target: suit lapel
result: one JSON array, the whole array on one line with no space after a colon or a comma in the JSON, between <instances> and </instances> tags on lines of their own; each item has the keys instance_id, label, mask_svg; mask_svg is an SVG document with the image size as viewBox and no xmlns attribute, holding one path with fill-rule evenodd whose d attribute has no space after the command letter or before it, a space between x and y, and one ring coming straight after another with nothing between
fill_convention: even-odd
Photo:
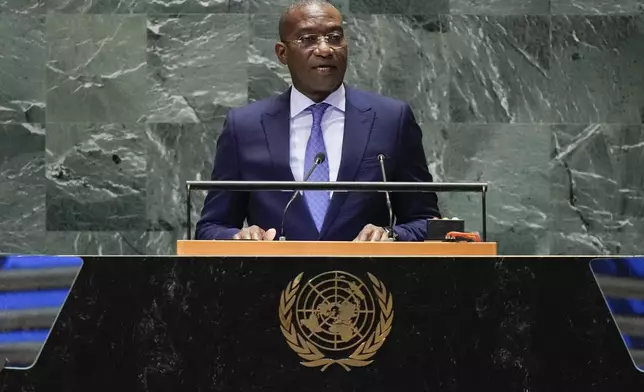
<instances>
[{"instance_id":1,"label":"suit lapel","mask_svg":"<svg viewBox=\"0 0 644 392\"><path fill-rule=\"evenodd\" d=\"M345 119L341 160L337 181L354 181L358 169L363 158L372 129L375 113L371 110L371 106L363 99L359 92L346 86L346 102ZM320 235L324 236L337 217L337 215L348 194L347 192L338 192L333 195Z\"/></svg>"},{"instance_id":2,"label":"suit lapel","mask_svg":"<svg viewBox=\"0 0 644 392\"><path fill-rule=\"evenodd\" d=\"M356 97L356 93L351 89L347 87L347 99L341 163L339 170L337 181L353 181L364 155L368 141L370 136L374 118L374 113L369 105L365 105Z\"/></svg>"},{"instance_id":3,"label":"suit lapel","mask_svg":"<svg viewBox=\"0 0 644 392\"><path fill-rule=\"evenodd\" d=\"M277 97L262 115L262 126L267 140L269 153L273 164L276 176L276 180L289 181L295 181L290 166L290 107L289 105L290 89Z\"/></svg>"}]
</instances>

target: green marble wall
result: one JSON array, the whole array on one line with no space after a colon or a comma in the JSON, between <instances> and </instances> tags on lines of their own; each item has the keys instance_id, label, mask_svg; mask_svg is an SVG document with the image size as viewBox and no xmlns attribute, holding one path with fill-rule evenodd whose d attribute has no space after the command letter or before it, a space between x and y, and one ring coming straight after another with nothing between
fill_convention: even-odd
<instances>
[{"instance_id":1,"label":"green marble wall","mask_svg":"<svg viewBox=\"0 0 644 392\"><path fill-rule=\"evenodd\" d=\"M185 235L184 181L209 177L216 140L227 110L283 91L291 83L286 69L276 61L273 51L278 18L285 1L151 0L0 0L0 252L97 254L173 254L175 241ZM438 181L486 181L490 183L488 227L502 254L644 254L641 236L644 229L644 47L643 1L497 0L346 0L335 2L345 14L351 49L347 83L409 101L422 127L429 166ZM478 195L442 195L441 207L447 214L467 218L468 230L480 229ZM204 195L195 195L197 210Z\"/></svg>"}]
</instances>

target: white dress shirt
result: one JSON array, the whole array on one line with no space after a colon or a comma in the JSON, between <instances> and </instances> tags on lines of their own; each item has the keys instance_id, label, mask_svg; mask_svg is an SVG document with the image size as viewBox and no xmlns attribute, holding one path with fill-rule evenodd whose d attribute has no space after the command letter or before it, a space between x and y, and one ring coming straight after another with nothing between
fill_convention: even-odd
<instances>
[{"instance_id":1,"label":"white dress shirt","mask_svg":"<svg viewBox=\"0 0 644 392\"><path fill-rule=\"evenodd\" d=\"M302 181L304 177L305 158L306 148L311 133L312 121L312 113L305 109L316 103L292 86L290 98L290 165L295 181ZM323 101L330 105L323 114L321 124L327 159L329 167L329 181L336 181L340 165L342 151L345 115L345 107L346 101L344 84L332 93Z\"/></svg>"}]
</instances>

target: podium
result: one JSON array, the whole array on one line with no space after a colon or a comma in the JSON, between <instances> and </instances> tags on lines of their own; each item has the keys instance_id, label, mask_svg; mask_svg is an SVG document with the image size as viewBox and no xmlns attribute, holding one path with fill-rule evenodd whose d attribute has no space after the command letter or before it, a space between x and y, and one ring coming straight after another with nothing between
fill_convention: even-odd
<instances>
[{"instance_id":1,"label":"podium","mask_svg":"<svg viewBox=\"0 0 644 392\"><path fill-rule=\"evenodd\" d=\"M497 256L497 244L493 242L444 242L436 241L414 242L358 242L326 241L258 241L246 240L214 241L192 240L178 240L177 245L177 255L183 256L317 256L388 257L403 256L407 257L420 256Z\"/></svg>"},{"instance_id":2,"label":"podium","mask_svg":"<svg viewBox=\"0 0 644 392\"><path fill-rule=\"evenodd\" d=\"M644 391L644 375L636 367L623 340L589 265L593 256L494 256L497 244L416 242L408 243L209 241L178 241L178 256L82 256L83 265L34 365L26 370L4 368L0 373L0 391L132 392L200 390L207 391L327 392L331 391L404 392L447 391Z\"/></svg>"}]
</instances>

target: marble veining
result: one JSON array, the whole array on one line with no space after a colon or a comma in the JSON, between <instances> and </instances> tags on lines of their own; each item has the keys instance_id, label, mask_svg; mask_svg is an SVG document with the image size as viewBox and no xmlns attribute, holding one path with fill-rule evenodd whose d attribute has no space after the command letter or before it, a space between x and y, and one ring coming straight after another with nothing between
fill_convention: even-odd
<instances>
[{"instance_id":1,"label":"marble veining","mask_svg":"<svg viewBox=\"0 0 644 392\"><path fill-rule=\"evenodd\" d=\"M45 130L42 124L0 124L0 188L0 231L17 231L21 230L40 231L44 229L45 206L44 192L45 188Z\"/></svg>"},{"instance_id":2,"label":"marble veining","mask_svg":"<svg viewBox=\"0 0 644 392\"><path fill-rule=\"evenodd\" d=\"M0 253L26 252L41 251L44 238L46 208L45 201L45 130L42 124L0 124Z\"/></svg>"},{"instance_id":3,"label":"marble veining","mask_svg":"<svg viewBox=\"0 0 644 392\"><path fill-rule=\"evenodd\" d=\"M445 58L441 20L436 16L414 16L366 15L347 17L347 34L349 38L350 63L346 77L347 83L359 88L365 89L403 100L410 104L419 123L423 124L438 121L445 121L449 120L448 97L448 66ZM373 31L382 31L375 35Z\"/></svg>"},{"instance_id":4,"label":"marble veining","mask_svg":"<svg viewBox=\"0 0 644 392\"><path fill-rule=\"evenodd\" d=\"M183 237L186 233L186 200L187 194L184 182L191 180L209 180L211 173L216 142L223 124L224 118L220 117L218 121L206 124L155 124L148 127L146 139L150 141L147 159L146 210L149 230L158 231L170 231ZM192 191L191 198L191 221L193 228L199 217L200 210L206 195L206 191Z\"/></svg>"},{"instance_id":5,"label":"marble veining","mask_svg":"<svg viewBox=\"0 0 644 392\"><path fill-rule=\"evenodd\" d=\"M248 8L248 2L252 0L143 0L145 9L148 14L172 14L176 13L189 14L202 14L225 13L235 13L246 12Z\"/></svg>"},{"instance_id":6,"label":"marble veining","mask_svg":"<svg viewBox=\"0 0 644 392\"><path fill-rule=\"evenodd\" d=\"M641 164L644 160L644 126L603 125L595 124L590 126L578 125L562 125L554 127L552 161L552 185L553 217L549 230L554 254L568 254L572 252L587 254L642 254L641 236L644 229L644 177L641 170Z\"/></svg>"},{"instance_id":7,"label":"marble veining","mask_svg":"<svg viewBox=\"0 0 644 392\"><path fill-rule=\"evenodd\" d=\"M268 14L275 13L279 15L282 9L288 6L292 2L289 0L249 0L249 14Z\"/></svg>"},{"instance_id":8,"label":"marble veining","mask_svg":"<svg viewBox=\"0 0 644 392\"><path fill-rule=\"evenodd\" d=\"M12 16L0 14L0 69L0 122L45 123L45 112L44 65L46 57L45 30L45 17L28 15Z\"/></svg>"},{"instance_id":9,"label":"marble veining","mask_svg":"<svg viewBox=\"0 0 644 392\"><path fill-rule=\"evenodd\" d=\"M0 3L0 13L5 14L28 14L37 13L39 9L43 6L43 0L2 0Z\"/></svg>"},{"instance_id":10,"label":"marble veining","mask_svg":"<svg viewBox=\"0 0 644 392\"><path fill-rule=\"evenodd\" d=\"M146 229L145 217L146 181L148 177L146 158L149 142L143 125L89 125L52 123L48 129L46 165L47 230L58 231L70 230L77 231L84 230L97 231Z\"/></svg>"},{"instance_id":11,"label":"marble veining","mask_svg":"<svg viewBox=\"0 0 644 392\"><path fill-rule=\"evenodd\" d=\"M92 0L40 0L38 9L44 12L69 13L120 14L127 14L141 10L141 6L147 1L129 0L102 0L98 1Z\"/></svg>"},{"instance_id":12,"label":"marble veining","mask_svg":"<svg viewBox=\"0 0 644 392\"><path fill-rule=\"evenodd\" d=\"M433 124L425 127L426 135L423 142L428 158L429 167L438 182L489 182L487 198L487 220L488 240L497 241L500 254L549 254L549 244L547 236L548 220L551 215L548 160L551 149L551 126L534 124L484 124L478 125L456 124ZM439 197L439 206L445 216L466 219L466 231L482 231L481 193L441 193ZM515 153L521 149L522 154Z\"/></svg>"},{"instance_id":13,"label":"marble veining","mask_svg":"<svg viewBox=\"0 0 644 392\"><path fill-rule=\"evenodd\" d=\"M522 1L506 0L450 0L449 4L450 10L450 14L477 15L549 15L550 11L550 0L526 0Z\"/></svg>"},{"instance_id":14,"label":"marble veining","mask_svg":"<svg viewBox=\"0 0 644 392\"><path fill-rule=\"evenodd\" d=\"M539 123L551 121L551 104L548 99L550 83L549 70L551 66L549 45L550 29L550 18L543 16L455 16L445 17L449 32L445 35L450 73L449 98L451 121L459 123Z\"/></svg>"},{"instance_id":15,"label":"marble veining","mask_svg":"<svg viewBox=\"0 0 644 392\"><path fill-rule=\"evenodd\" d=\"M21 228L17 231L10 231L0 230L0 253L5 254L47 254L45 243L45 230L44 223L42 228L37 230L26 228Z\"/></svg>"},{"instance_id":16,"label":"marble veining","mask_svg":"<svg viewBox=\"0 0 644 392\"><path fill-rule=\"evenodd\" d=\"M291 78L287 67L279 62L274 50L274 45L279 38L278 29L279 14L252 14L249 16L250 30L250 37L248 51L248 101L251 102L278 94L286 90L291 85Z\"/></svg>"},{"instance_id":17,"label":"marble veining","mask_svg":"<svg viewBox=\"0 0 644 392\"><path fill-rule=\"evenodd\" d=\"M147 233L147 241L145 250L145 254L150 255L177 255L176 244L177 240L187 239L187 233L184 231L173 230L175 231L151 231Z\"/></svg>"},{"instance_id":18,"label":"marble veining","mask_svg":"<svg viewBox=\"0 0 644 392\"><path fill-rule=\"evenodd\" d=\"M104 232L96 231L47 231L45 238L45 249L47 254L86 255L143 255L147 254L146 248L147 238L147 233L144 231L130 231L120 232L108 231Z\"/></svg>"},{"instance_id":19,"label":"marble veining","mask_svg":"<svg viewBox=\"0 0 644 392\"><path fill-rule=\"evenodd\" d=\"M644 63L644 16L553 16L552 21L552 64L551 77L552 87L550 100L554 115L554 122L563 123L617 123L640 124L644 122L644 73L641 68Z\"/></svg>"},{"instance_id":20,"label":"marble veining","mask_svg":"<svg viewBox=\"0 0 644 392\"><path fill-rule=\"evenodd\" d=\"M644 10L644 2L641 0L551 0L551 10L552 14L587 15L604 15L627 14L641 14Z\"/></svg>"},{"instance_id":21,"label":"marble veining","mask_svg":"<svg viewBox=\"0 0 644 392\"><path fill-rule=\"evenodd\" d=\"M349 0L350 4L350 12L357 14L395 14L418 15L431 15L449 13L449 0L402 0L394 1L372 0Z\"/></svg>"},{"instance_id":22,"label":"marble veining","mask_svg":"<svg viewBox=\"0 0 644 392\"><path fill-rule=\"evenodd\" d=\"M102 0L98 1L94 0L1 0L0 5L0 12L26 14L46 14L51 12L69 14L123 14L146 13L152 14L185 13L213 13L246 12L249 0Z\"/></svg>"},{"instance_id":23,"label":"marble veining","mask_svg":"<svg viewBox=\"0 0 644 392\"><path fill-rule=\"evenodd\" d=\"M149 113L145 121L157 123L186 123L209 122L232 107L241 106L247 102L247 66L248 16L239 14L227 15L217 15L212 14L172 17L149 17L147 28L148 52L147 63L152 93Z\"/></svg>"},{"instance_id":24,"label":"marble veining","mask_svg":"<svg viewBox=\"0 0 644 392\"><path fill-rule=\"evenodd\" d=\"M281 14L283 9L293 2L290 0L249 0L249 14L254 15ZM350 5L354 0L327 0L331 3L344 14L348 14L350 11Z\"/></svg>"},{"instance_id":25,"label":"marble veining","mask_svg":"<svg viewBox=\"0 0 644 392\"><path fill-rule=\"evenodd\" d=\"M47 31L48 57L46 67L47 109L47 120L54 122L133 122L138 120L146 105L147 96L145 76L146 70L146 57L142 49L145 45L145 18L140 16L85 15L81 16L54 14L47 17Z\"/></svg>"}]
</instances>

